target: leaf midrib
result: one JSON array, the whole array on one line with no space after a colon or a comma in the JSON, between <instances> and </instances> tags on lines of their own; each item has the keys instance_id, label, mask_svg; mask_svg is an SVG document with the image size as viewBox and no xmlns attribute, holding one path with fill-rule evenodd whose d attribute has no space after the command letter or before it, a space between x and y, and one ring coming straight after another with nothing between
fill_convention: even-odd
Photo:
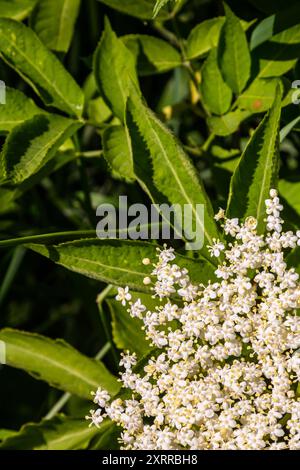
<instances>
[{"instance_id":1,"label":"leaf midrib","mask_svg":"<svg viewBox=\"0 0 300 470\"><path fill-rule=\"evenodd\" d=\"M124 272L140 276L144 278L146 274L142 272L135 271L128 268L123 268L115 266L109 265L104 264L98 261L91 260L77 256L65 254L62 255L66 257L67 258L72 259L87 263L93 264L102 267L106 269Z\"/></svg>"}]
</instances>

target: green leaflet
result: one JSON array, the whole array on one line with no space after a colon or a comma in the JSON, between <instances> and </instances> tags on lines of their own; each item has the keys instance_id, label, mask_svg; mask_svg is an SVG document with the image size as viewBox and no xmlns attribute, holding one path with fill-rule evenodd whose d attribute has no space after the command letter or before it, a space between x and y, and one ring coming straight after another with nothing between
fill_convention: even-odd
<instances>
[{"instance_id":1,"label":"green leaflet","mask_svg":"<svg viewBox=\"0 0 300 470\"><path fill-rule=\"evenodd\" d=\"M211 132L219 136L226 136L231 134L237 131L242 121L251 115L250 111L237 109L236 110L228 113L221 116L212 116L207 119L208 124L210 128Z\"/></svg>"},{"instance_id":2,"label":"green leaflet","mask_svg":"<svg viewBox=\"0 0 300 470\"><path fill-rule=\"evenodd\" d=\"M152 293L151 286L143 284L143 279L151 274L152 266L145 266L141 263L144 258L148 258L154 261L156 260L156 245L146 242L137 242L129 240L117 240L91 239L89 240L82 240L55 245L42 245L36 244L28 245L29 248L33 250L70 270L77 272L94 279L118 286L128 286L133 290ZM194 260L177 254L176 263L180 266L185 267L189 270L191 279L195 282L203 282L213 277L214 269L212 265L203 260Z\"/></svg>"},{"instance_id":3,"label":"green leaflet","mask_svg":"<svg viewBox=\"0 0 300 470\"><path fill-rule=\"evenodd\" d=\"M147 35L128 35L121 38L125 45L132 53L136 59L138 74L142 76L165 72L177 67L181 65L182 61L179 52L167 42L161 39Z\"/></svg>"},{"instance_id":4,"label":"green leaflet","mask_svg":"<svg viewBox=\"0 0 300 470\"><path fill-rule=\"evenodd\" d=\"M17 125L22 123L26 120L30 119L34 116L43 112L34 102L33 100L29 98L20 91L19 90L6 87L6 106L0 105L0 132L8 132L12 130Z\"/></svg>"},{"instance_id":5,"label":"green leaflet","mask_svg":"<svg viewBox=\"0 0 300 470\"><path fill-rule=\"evenodd\" d=\"M220 67L223 77L234 93L240 93L244 88L250 76L251 59L246 36L238 18L234 14L229 7L225 4L226 19L221 31L218 48L218 52Z\"/></svg>"},{"instance_id":6,"label":"green leaflet","mask_svg":"<svg viewBox=\"0 0 300 470\"><path fill-rule=\"evenodd\" d=\"M57 171L65 165L74 160L80 157L78 154L72 150L64 151L59 150L56 154L41 167L37 172L33 174L27 179L23 183L16 185L12 186L8 184L7 189L4 184L2 189L0 187L0 210L5 207L11 202L17 199L25 192L40 182L44 178L53 173ZM19 241L15 240L13 243L19 244Z\"/></svg>"},{"instance_id":7,"label":"green leaflet","mask_svg":"<svg viewBox=\"0 0 300 470\"><path fill-rule=\"evenodd\" d=\"M23 24L10 19L0 18L0 56L27 81L41 97L46 105L55 107L69 114L80 117L83 110L83 94L78 85L56 57L44 45L32 30Z\"/></svg>"},{"instance_id":8,"label":"green leaflet","mask_svg":"<svg viewBox=\"0 0 300 470\"><path fill-rule=\"evenodd\" d=\"M39 114L19 125L14 128L7 138L0 156L0 182L12 185L18 185L26 181L36 173L55 156L56 152L66 139L70 137L73 133L81 127L81 123L64 117L52 114Z\"/></svg>"},{"instance_id":9,"label":"green leaflet","mask_svg":"<svg viewBox=\"0 0 300 470\"><path fill-rule=\"evenodd\" d=\"M118 392L119 386L117 380L105 367L102 363L93 359L89 358L82 354L62 340L55 341L43 336L11 329L4 329L0 331L0 341L5 344L5 363L10 366L27 371L36 378L45 381L54 387L87 399L91 398L91 392L101 386L109 392L113 394Z\"/></svg>"},{"instance_id":10,"label":"green leaflet","mask_svg":"<svg viewBox=\"0 0 300 470\"><path fill-rule=\"evenodd\" d=\"M115 176L119 178L123 178L129 182L131 182L135 180L131 150L127 132L125 128L121 126L111 126L105 130L102 137L104 156L110 168Z\"/></svg>"},{"instance_id":11,"label":"green leaflet","mask_svg":"<svg viewBox=\"0 0 300 470\"><path fill-rule=\"evenodd\" d=\"M121 39L118 39L116 35L111 28L109 21L106 18L105 27L102 37L94 55L93 69L97 85L99 90L116 116L123 121L125 112L126 102L132 83L138 85L138 81L136 73L134 56L132 54L123 43Z\"/></svg>"},{"instance_id":12,"label":"green leaflet","mask_svg":"<svg viewBox=\"0 0 300 470\"><path fill-rule=\"evenodd\" d=\"M79 419L71 418L61 415L49 420L44 420L40 423L29 423L25 425L13 436L7 438L0 446L0 450L67 450L86 449L93 438L102 436L114 425L108 421L104 421L99 429L94 426L89 428L88 422L83 419Z\"/></svg>"},{"instance_id":13,"label":"green leaflet","mask_svg":"<svg viewBox=\"0 0 300 470\"><path fill-rule=\"evenodd\" d=\"M197 25L191 32L188 38L186 51L187 57L189 60L202 56L208 52L213 48L217 46L219 39L221 28L224 23L225 19L224 17L217 17L210 19L206 20Z\"/></svg>"},{"instance_id":14,"label":"green leaflet","mask_svg":"<svg viewBox=\"0 0 300 470\"><path fill-rule=\"evenodd\" d=\"M273 36L269 41L265 42L256 48L252 53L253 60L258 66L258 77L268 77L281 76L292 68L298 60L300 51L300 25L297 24Z\"/></svg>"},{"instance_id":15,"label":"green leaflet","mask_svg":"<svg viewBox=\"0 0 300 470\"><path fill-rule=\"evenodd\" d=\"M237 99L237 104L240 109L245 109L253 113L262 112L267 110L271 107L274 100L276 89L281 80L277 78L270 78L268 79L256 78L250 85Z\"/></svg>"},{"instance_id":16,"label":"green leaflet","mask_svg":"<svg viewBox=\"0 0 300 470\"><path fill-rule=\"evenodd\" d=\"M103 125L103 123L111 117L112 117L112 113L104 101L102 97L99 96L98 98L92 99L89 100L87 106L87 112L89 119L89 121L93 123L96 127L99 126Z\"/></svg>"},{"instance_id":17,"label":"green leaflet","mask_svg":"<svg viewBox=\"0 0 300 470\"><path fill-rule=\"evenodd\" d=\"M186 55L187 59L191 60L205 55L213 48L217 47L219 40L221 30L223 25L225 21L225 17L223 16L221 17L217 17L206 20L203 21L194 27L189 35L187 40L186 51ZM240 20L241 25L243 30L247 30L251 23L252 22L248 23L242 20Z\"/></svg>"},{"instance_id":18,"label":"green leaflet","mask_svg":"<svg viewBox=\"0 0 300 470\"><path fill-rule=\"evenodd\" d=\"M189 97L190 93L190 76L187 70L181 67L182 68L176 68L173 72L165 87L164 87L157 106L157 111L162 111L166 107L172 107L180 103Z\"/></svg>"},{"instance_id":19,"label":"green leaflet","mask_svg":"<svg viewBox=\"0 0 300 470\"><path fill-rule=\"evenodd\" d=\"M16 433L17 432L12 430L6 429L0 429L0 442L6 439L15 435Z\"/></svg>"},{"instance_id":20,"label":"green leaflet","mask_svg":"<svg viewBox=\"0 0 300 470\"><path fill-rule=\"evenodd\" d=\"M284 9L279 9L276 13L264 19L258 23L252 32L250 42L250 49L253 50L260 45L270 39L277 34L299 23L300 21L300 15L299 6L297 1L293 1L286 4Z\"/></svg>"},{"instance_id":21,"label":"green leaflet","mask_svg":"<svg viewBox=\"0 0 300 470\"><path fill-rule=\"evenodd\" d=\"M100 431L92 440L89 446L89 450L120 450L120 445L118 440L120 436L120 428L116 424L109 421L109 425L105 426L105 427L101 425Z\"/></svg>"},{"instance_id":22,"label":"green leaflet","mask_svg":"<svg viewBox=\"0 0 300 470\"><path fill-rule=\"evenodd\" d=\"M165 203L178 204L182 208L186 203L192 207L191 217L185 221L186 237L192 239L190 230L194 229L201 230L204 236L204 253L208 244L212 244L212 237L218 237L217 228L213 218L213 209L202 184L192 164L176 139L143 102L137 94L133 93L130 98L127 115L127 124L131 139L135 173L140 183L155 203ZM204 204L204 225L196 210L196 204Z\"/></svg>"},{"instance_id":23,"label":"green leaflet","mask_svg":"<svg viewBox=\"0 0 300 470\"><path fill-rule=\"evenodd\" d=\"M280 132L280 142L282 142L291 131L295 128L296 128L295 130L299 131L299 126L297 126L300 120L300 116L298 116L295 118L283 127Z\"/></svg>"},{"instance_id":24,"label":"green leaflet","mask_svg":"<svg viewBox=\"0 0 300 470\"><path fill-rule=\"evenodd\" d=\"M38 0L0 0L0 13L1 17L9 18L20 21L24 19L30 14Z\"/></svg>"},{"instance_id":25,"label":"green leaflet","mask_svg":"<svg viewBox=\"0 0 300 470\"><path fill-rule=\"evenodd\" d=\"M279 129L281 105L281 94L279 86L276 91L276 97L272 107L253 134L249 142L231 179L230 191L227 209L227 213L228 217L237 217L244 218L251 215L257 218L258 222L258 231L263 233L265 226L265 207L264 202L269 196L270 189L276 187L278 175L279 157Z\"/></svg>"},{"instance_id":26,"label":"green leaflet","mask_svg":"<svg viewBox=\"0 0 300 470\"><path fill-rule=\"evenodd\" d=\"M153 17L156 17L162 8L166 5L172 1L178 1L176 0L156 0L156 2L153 11Z\"/></svg>"},{"instance_id":27,"label":"green leaflet","mask_svg":"<svg viewBox=\"0 0 300 470\"><path fill-rule=\"evenodd\" d=\"M60 52L67 52L71 42L74 31L75 23L79 12L80 4L80 0L39 0L37 7L32 16L30 25L42 41L49 49Z\"/></svg>"},{"instance_id":28,"label":"green leaflet","mask_svg":"<svg viewBox=\"0 0 300 470\"><path fill-rule=\"evenodd\" d=\"M203 102L210 112L220 115L225 114L229 110L232 97L232 91L224 81L220 72L217 61L217 53L216 49L212 49L201 70L202 74L200 89L202 96Z\"/></svg>"},{"instance_id":29,"label":"green leaflet","mask_svg":"<svg viewBox=\"0 0 300 470\"><path fill-rule=\"evenodd\" d=\"M300 215L300 201L299 197L300 183L299 181L291 181L283 180L283 179L279 181L278 187L280 194L289 205Z\"/></svg>"},{"instance_id":30,"label":"green leaflet","mask_svg":"<svg viewBox=\"0 0 300 470\"><path fill-rule=\"evenodd\" d=\"M153 19L153 13L154 1L152 0L97 0L102 3L123 13L143 19ZM167 12L163 8L158 15L160 19L165 19L169 16Z\"/></svg>"},{"instance_id":31,"label":"green leaflet","mask_svg":"<svg viewBox=\"0 0 300 470\"><path fill-rule=\"evenodd\" d=\"M122 306L121 303L113 298L106 298L105 302L108 304L112 318L112 333L114 342L119 350L127 350L137 353L138 357L142 357L149 352L150 346L148 342L145 338L145 332L142 330L143 324L142 320L136 318L132 318L125 307ZM152 304L154 310L156 303L150 294L138 293L131 292L133 302L140 298L142 303L150 310Z\"/></svg>"}]
</instances>

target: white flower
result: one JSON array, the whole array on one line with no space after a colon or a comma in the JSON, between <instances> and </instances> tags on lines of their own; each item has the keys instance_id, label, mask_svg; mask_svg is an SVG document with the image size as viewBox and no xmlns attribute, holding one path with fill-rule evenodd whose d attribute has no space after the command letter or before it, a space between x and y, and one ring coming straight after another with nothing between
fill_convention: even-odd
<instances>
[{"instance_id":1,"label":"white flower","mask_svg":"<svg viewBox=\"0 0 300 470\"><path fill-rule=\"evenodd\" d=\"M87 421L88 420L91 420L91 422L89 426L90 428L93 424L94 425L99 428L101 423L103 422L104 417L102 414L102 410L103 409L99 408L96 410L90 410L90 415L86 416Z\"/></svg>"},{"instance_id":2,"label":"white flower","mask_svg":"<svg viewBox=\"0 0 300 470\"><path fill-rule=\"evenodd\" d=\"M122 305L125 306L127 302L131 300L131 295L129 292L129 287L127 286L124 288L118 288L118 293L116 297L116 300L121 301Z\"/></svg>"},{"instance_id":3,"label":"white flower","mask_svg":"<svg viewBox=\"0 0 300 470\"><path fill-rule=\"evenodd\" d=\"M95 394L93 391L92 394L93 396L94 394L94 403L99 404L97 405L101 408L104 408L110 399L110 396L107 391L99 387Z\"/></svg>"},{"instance_id":4,"label":"white flower","mask_svg":"<svg viewBox=\"0 0 300 470\"><path fill-rule=\"evenodd\" d=\"M136 299L138 300L130 306L130 314L132 317L143 318L143 313L146 309L146 308L142 303L140 299Z\"/></svg>"},{"instance_id":5,"label":"white flower","mask_svg":"<svg viewBox=\"0 0 300 470\"><path fill-rule=\"evenodd\" d=\"M208 246L208 248L210 255L215 257L219 257L221 253L225 248L225 245L219 240L213 239L213 244L212 246Z\"/></svg>"},{"instance_id":6,"label":"white flower","mask_svg":"<svg viewBox=\"0 0 300 470\"><path fill-rule=\"evenodd\" d=\"M225 218L225 213L224 209L220 208L219 209L218 213L214 216L214 219L218 221L221 220Z\"/></svg>"}]
</instances>

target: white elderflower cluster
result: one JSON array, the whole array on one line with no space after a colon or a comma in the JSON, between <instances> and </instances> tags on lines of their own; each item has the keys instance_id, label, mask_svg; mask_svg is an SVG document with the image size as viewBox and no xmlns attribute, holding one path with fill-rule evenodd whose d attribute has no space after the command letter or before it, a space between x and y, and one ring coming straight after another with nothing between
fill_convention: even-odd
<instances>
[{"instance_id":1,"label":"white elderflower cluster","mask_svg":"<svg viewBox=\"0 0 300 470\"><path fill-rule=\"evenodd\" d=\"M142 367L136 368L137 360L135 354L124 353L120 364L124 371L121 375L123 387L130 390L113 401L106 392L100 389L96 392L94 401L100 407L89 417L96 426L107 416L122 428L121 441L123 449L168 450L203 450L207 449L260 450L300 449L300 318L297 313L300 306L300 284L295 269L288 267L284 259L284 250L300 246L300 232L282 232L281 206L276 190L270 190L270 199L265 201L267 232L265 236L257 234L257 220L249 216L243 224L237 219L227 219L222 209L216 216L231 241L227 243L217 240L209 248L211 255L224 259L215 271L217 282L210 282L205 286L192 284L187 270L176 266L173 248L158 251L158 262L154 264L151 278L154 296L158 298L158 306L151 311L139 300L133 303L127 289L120 289L117 298L127 305L131 315L142 320L146 334L157 352L146 359ZM143 264L150 264L147 258Z\"/></svg>"}]
</instances>

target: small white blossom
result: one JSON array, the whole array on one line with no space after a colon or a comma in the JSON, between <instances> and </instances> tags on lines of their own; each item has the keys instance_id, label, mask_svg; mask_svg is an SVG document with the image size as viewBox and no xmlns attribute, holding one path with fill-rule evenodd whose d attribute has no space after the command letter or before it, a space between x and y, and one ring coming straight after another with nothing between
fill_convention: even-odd
<instances>
[{"instance_id":1,"label":"small white blossom","mask_svg":"<svg viewBox=\"0 0 300 470\"><path fill-rule=\"evenodd\" d=\"M125 306L127 302L131 300L131 295L129 292L129 287L127 286L124 288L118 288L118 293L116 297L116 300L121 301L122 305Z\"/></svg>"},{"instance_id":2,"label":"small white blossom","mask_svg":"<svg viewBox=\"0 0 300 470\"><path fill-rule=\"evenodd\" d=\"M208 250L209 250L211 256L218 257L220 256L221 252L225 249L225 245L219 240L213 239L213 244L212 246L208 246Z\"/></svg>"}]
</instances>

